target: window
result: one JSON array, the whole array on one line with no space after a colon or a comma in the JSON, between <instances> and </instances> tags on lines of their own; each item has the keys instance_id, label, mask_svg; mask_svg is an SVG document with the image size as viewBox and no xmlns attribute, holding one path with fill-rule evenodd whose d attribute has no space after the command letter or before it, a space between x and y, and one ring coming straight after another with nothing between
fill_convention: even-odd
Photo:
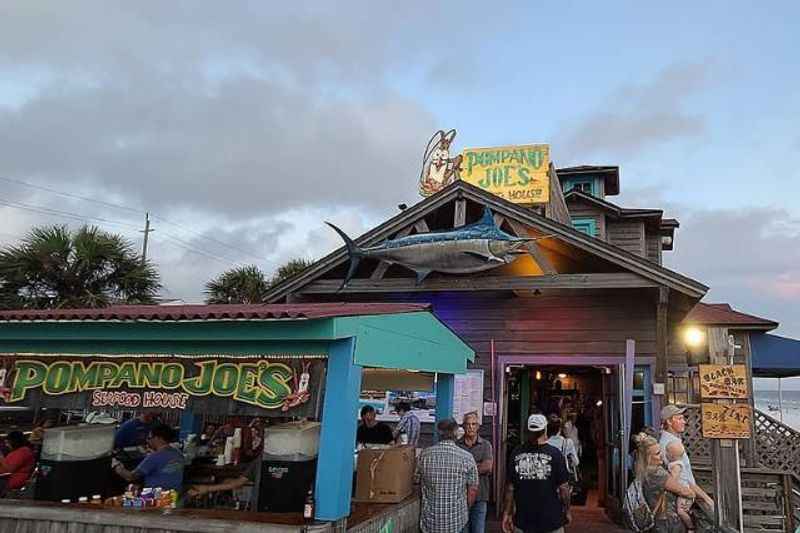
<instances>
[{"instance_id":1,"label":"window","mask_svg":"<svg viewBox=\"0 0 800 533\"><path fill-rule=\"evenodd\" d=\"M572 224L575 229L593 237L597 236L597 232L596 221L594 218L572 218Z\"/></svg>"},{"instance_id":2,"label":"window","mask_svg":"<svg viewBox=\"0 0 800 533\"><path fill-rule=\"evenodd\" d=\"M633 380L632 403L632 420L631 426L632 434L636 434L645 426L650 426L652 423L652 396L650 370L649 366L636 366L634 370Z\"/></svg>"},{"instance_id":3,"label":"window","mask_svg":"<svg viewBox=\"0 0 800 533\"><path fill-rule=\"evenodd\" d=\"M568 192L568 191L573 189L577 189L587 194L591 195L596 196L595 191L594 185L595 181L594 178L581 178L577 179L574 179L564 182L564 192Z\"/></svg>"}]
</instances>

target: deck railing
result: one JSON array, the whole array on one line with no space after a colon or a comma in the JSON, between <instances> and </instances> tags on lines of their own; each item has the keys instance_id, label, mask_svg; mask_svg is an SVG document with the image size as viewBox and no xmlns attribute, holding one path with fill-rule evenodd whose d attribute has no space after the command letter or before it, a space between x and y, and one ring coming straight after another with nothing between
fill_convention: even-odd
<instances>
[{"instance_id":1,"label":"deck railing","mask_svg":"<svg viewBox=\"0 0 800 533\"><path fill-rule=\"evenodd\" d=\"M778 471L789 472L800 478L800 432L793 429L759 410L755 410L754 418L755 426L755 441L757 461L764 467Z\"/></svg>"}]
</instances>

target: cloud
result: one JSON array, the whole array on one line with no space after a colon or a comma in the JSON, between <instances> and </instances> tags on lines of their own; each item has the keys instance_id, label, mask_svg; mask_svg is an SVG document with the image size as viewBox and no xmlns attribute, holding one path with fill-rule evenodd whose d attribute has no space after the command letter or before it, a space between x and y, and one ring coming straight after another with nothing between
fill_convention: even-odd
<instances>
[{"instance_id":1,"label":"cloud","mask_svg":"<svg viewBox=\"0 0 800 533\"><path fill-rule=\"evenodd\" d=\"M632 156L652 146L677 139L701 136L706 130L706 118L700 114L688 111L686 102L708 86L713 68L711 63L675 64L663 70L649 83L623 86L607 97L599 107L576 122L567 126L557 133L559 151L570 163L584 161L587 156L599 154L611 154L619 158Z\"/></svg>"}]
</instances>

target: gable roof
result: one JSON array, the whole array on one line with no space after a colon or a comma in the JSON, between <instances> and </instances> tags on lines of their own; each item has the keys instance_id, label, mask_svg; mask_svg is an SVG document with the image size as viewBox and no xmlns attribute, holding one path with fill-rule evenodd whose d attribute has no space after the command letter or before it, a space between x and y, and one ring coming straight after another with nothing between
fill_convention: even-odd
<instances>
[{"instance_id":1,"label":"gable roof","mask_svg":"<svg viewBox=\"0 0 800 533\"><path fill-rule=\"evenodd\" d=\"M726 326L730 326L736 328L769 330L777 328L779 324L774 321L743 313L735 310L727 303L716 303L712 304L698 303L689 313L686 317L683 322L689 324Z\"/></svg>"},{"instance_id":2,"label":"gable roof","mask_svg":"<svg viewBox=\"0 0 800 533\"><path fill-rule=\"evenodd\" d=\"M532 210L510 202L463 181L458 180L446 188L408 208L356 239L357 246L370 246L390 237L447 203L461 199L469 200L488 207L492 211L548 234L552 234L562 241L624 268L648 280L674 289L694 298L701 298L709 288L701 283L599 239L588 235L571 227L540 215ZM273 287L266 295L267 301L274 301L304 286L348 259L346 249L343 245L305 270Z\"/></svg>"},{"instance_id":3,"label":"gable roof","mask_svg":"<svg viewBox=\"0 0 800 533\"><path fill-rule=\"evenodd\" d=\"M118 322L141 321L235 321L294 320L405 313L431 310L428 304L369 303L341 303L244 305L230 304L165 306L153 305L125 305L91 309L27 309L0 311L0 322Z\"/></svg>"},{"instance_id":4,"label":"gable roof","mask_svg":"<svg viewBox=\"0 0 800 533\"><path fill-rule=\"evenodd\" d=\"M611 196L618 195L620 191L619 178L619 166L581 165L580 166L566 167L555 169L559 178L578 176L584 174L592 174L601 176L605 183L605 194Z\"/></svg>"},{"instance_id":5,"label":"gable roof","mask_svg":"<svg viewBox=\"0 0 800 533\"><path fill-rule=\"evenodd\" d=\"M585 192L579 189L572 189L565 194L565 200L575 199L579 199L614 215L621 218L632 218L655 217L661 218L663 215L663 210L659 209L625 208L612 203ZM667 219L676 222L674 219Z\"/></svg>"}]
</instances>

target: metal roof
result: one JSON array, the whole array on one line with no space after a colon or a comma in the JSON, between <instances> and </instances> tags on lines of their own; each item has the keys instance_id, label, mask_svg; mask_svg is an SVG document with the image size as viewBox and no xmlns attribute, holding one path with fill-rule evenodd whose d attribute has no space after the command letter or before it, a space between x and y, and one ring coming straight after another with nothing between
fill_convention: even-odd
<instances>
[{"instance_id":1,"label":"metal roof","mask_svg":"<svg viewBox=\"0 0 800 533\"><path fill-rule=\"evenodd\" d=\"M67 322L84 321L88 322L109 321L178 321L287 320L318 319L351 316L379 315L428 311L432 308L427 304L385 303L350 303L337 302L333 303L300 304L210 305L126 305L92 309L25 309L0 311L0 322Z\"/></svg>"},{"instance_id":2,"label":"metal roof","mask_svg":"<svg viewBox=\"0 0 800 533\"><path fill-rule=\"evenodd\" d=\"M746 329L757 329L770 330L776 328L779 324L774 321L743 313L736 311L728 303L718 303L714 304L698 303L689 313L684 320L685 323L689 323L705 325L724 325L733 326Z\"/></svg>"}]
</instances>

